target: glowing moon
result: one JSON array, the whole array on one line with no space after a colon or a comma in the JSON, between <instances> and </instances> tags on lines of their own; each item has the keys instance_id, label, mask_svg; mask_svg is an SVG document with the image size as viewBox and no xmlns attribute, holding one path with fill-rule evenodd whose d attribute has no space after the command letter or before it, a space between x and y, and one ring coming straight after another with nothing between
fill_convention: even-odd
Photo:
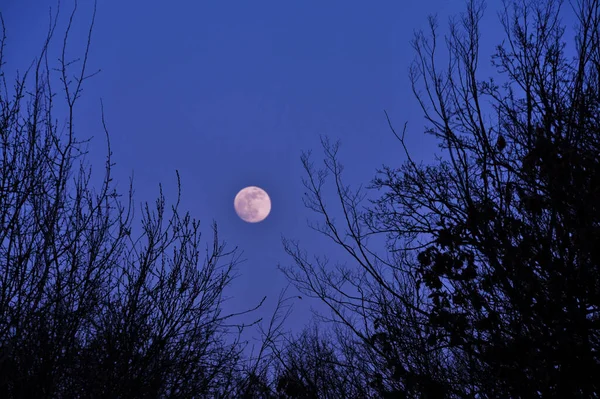
<instances>
[{"instance_id":1,"label":"glowing moon","mask_svg":"<svg viewBox=\"0 0 600 399\"><path fill-rule=\"evenodd\" d=\"M255 223L263 221L269 214L271 209L271 201L267 193L261 188L254 186L250 186L239 191L234 200L234 208L239 217L243 220L250 223Z\"/></svg>"}]
</instances>

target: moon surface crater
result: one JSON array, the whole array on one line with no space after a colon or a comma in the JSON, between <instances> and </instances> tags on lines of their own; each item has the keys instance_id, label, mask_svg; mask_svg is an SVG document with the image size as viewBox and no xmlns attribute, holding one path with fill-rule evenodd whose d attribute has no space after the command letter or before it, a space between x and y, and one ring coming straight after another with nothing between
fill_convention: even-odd
<instances>
[{"instance_id":1,"label":"moon surface crater","mask_svg":"<svg viewBox=\"0 0 600 399\"><path fill-rule=\"evenodd\" d=\"M271 201L265 190L255 186L250 186L239 191L234 200L234 207L237 214L244 221L251 223L255 223L263 221L269 214L271 210Z\"/></svg>"}]
</instances>

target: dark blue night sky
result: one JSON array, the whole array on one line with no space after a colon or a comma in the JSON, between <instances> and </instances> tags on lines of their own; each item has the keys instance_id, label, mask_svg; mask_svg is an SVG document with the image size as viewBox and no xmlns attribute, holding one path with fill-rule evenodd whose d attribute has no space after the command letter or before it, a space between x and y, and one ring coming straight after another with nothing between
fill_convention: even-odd
<instances>
[{"instance_id":1,"label":"dark blue night sky","mask_svg":"<svg viewBox=\"0 0 600 399\"><path fill-rule=\"evenodd\" d=\"M115 182L125 194L129 176L134 175L135 203L155 200L161 182L168 201L176 199L176 169L182 178L182 207L201 221L208 240L213 219L218 223L220 238L243 250L244 262L239 265L239 277L230 289L228 305L234 312L257 303L264 294L268 298L260 315L269 315L286 281L276 266L292 264L283 251L281 237L294 238L312 254L327 254L334 259L340 251L324 237L307 227L307 220L317 217L303 206L301 151L312 150L315 163L321 161L320 135L343 142L340 155L348 185L367 184L382 163L397 167L404 160L401 148L386 124L385 109L398 129L408 120L408 143L415 159L431 160L437 149L431 138L424 135L424 116L411 90L407 69L415 54L410 44L414 30L427 28L427 14L437 13L443 33L448 16L464 10L463 0L377 1L157 1L99 0L88 71L101 69L101 73L88 80L76 113L75 129L80 138L92 137L89 158L100 178L106 151L100 116L100 102L102 98L113 152ZM55 0L1 0L8 36L5 71L24 70L41 49L49 21L49 7L56 8ZM270 194L273 206L270 216L262 223L248 224L239 219L233 209L233 197L243 186L259 185ZM487 76L491 69L488 58L503 35L495 13L501 2L489 5L483 23L481 76ZM84 47L93 2L81 0L70 43L71 57L78 56ZM291 329L307 322L310 308L323 309L319 304L306 299L296 304ZM73 1L63 0L57 35L62 35ZM62 36L57 36L51 54L57 54Z\"/></svg>"}]
</instances>

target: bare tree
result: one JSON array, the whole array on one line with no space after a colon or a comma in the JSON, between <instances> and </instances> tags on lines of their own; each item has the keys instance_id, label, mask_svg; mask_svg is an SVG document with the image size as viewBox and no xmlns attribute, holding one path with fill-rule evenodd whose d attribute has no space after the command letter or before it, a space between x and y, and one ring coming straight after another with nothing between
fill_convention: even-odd
<instances>
[{"instance_id":1,"label":"bare tree","mask_svg":"<svg viewBox=\"0 0 600 399\"><path fill-rule=\"evenodd\" d=\"M354 337L348 336L346 331L338 329L331 330L325 326L322 331L316 323L302 330L297 336L285 341L281 346L281 350L276 351L277 362L275 369L276 390L280 398L349 398L372 397L377 391L376 387L369 384L371 376L370 363L368 359L363 357L365 353L362 347L355 347Z\"/></svg>"},{"instance_id":2,"label":"bare tree","mask_svg":"<svg viewBox=\"0 0 600 399\"><path fill-rule=\"evenodd\" d=\"M438 59L440 37L435 17L429 20L430 35L418 32L413 42L417 57L411 69L412 86L429 125L427 133L436 136L444 153L431 165L422 165L412 158L405 144L405 131L397 135L407 159L400 168L383 167L371 186L380 192L379 198L364 207L362 191L353 192L342 183L336 145L325 142L325 170L314 169L306 156L303 160L307 172L308 206L322 216L324 223L316 228L344 248L353 263L347 267L332 267L320 258L311 259L293 241L283 242L296 267L284 269L289 278L303 293L322 299L333 311L332 321L354 333L357 345L366 344L374 359L387 360L376 364L381 395L392 392L410 397L599 397L600 388L595 379L600 372L599 343L600 255L600 157L600 5L597 0L580 0L569 4L579 21L574 33L575 53L572 58L565 53L565 30L560 19L565 4L556 0L518 1L504 3L504 11L498 16L507 36L493 58L499 78L483 80L478 76L479 52L479 24L485 7L481 1L468 1L466 12L451 20L445 40L449 60L441 65ZM329 172L342 209L333 212L324 201L325 179ZM386 236L387 254L377 254L367 240Z\"/></svg>"},{"instance_id":3,"label":"bare tree","mask_svg":"<svg viewBox=\"0 0 600 399\"><path fill-rule=\"evenodd\" d=\"M428 338L428 314L426 310L427 300L408 271L404 261L405 255L393 251L388 254L379 254L371 248L368 242L373 233L366 209L360 204L366 195L361 190L353 191L342 182L342 166L338 159L339 142L333 144L324 138L322 144L325 151L325 168L316 170L307 153L302 160L309 178L304 181L307 192L305 198L307 207L323 216L324 223L310 225L345 249L352 263L348 266L339 262L331 266L328 258L315 256L313 260L302 250L297 242L285 239L284 246L287 252L294 260L294 266L282 268L287 277L304 295L322 300L331 310L332 316L318 315L321 321L332 324L338 332L335 336L336 347L349 355L346 367L357 367L366 384L371 387L370 394L385 397L415 394L422 391L431 391L431 395L443 395L451 388L444 385L453 369L447 355ZM323 194L325 188L326 178L329 174L333 176L335 192L340 200L341 210L336 214L343 221L337 224L334 213L325 202ZM359 394L351 397L363 397Z\"/></svg>"},{"instance_id":4,"label":"bare tree","mask_svg":"<svg viewBox=\"0 0 600 399\"><path fill-rule=\"evenodd\" d=\"M6 38L3 21L0 50L0 397L235 397L247 381L245 347L238 337L247 326L235 322L235 314L223 314L222 307L224 291L234 277L239 254L219 240L215 223L208 245L201 244L200 223L179 210L179 193L175 203L169 207L162 192L153 207L146 203L142 209L141 236L132 238L132 182L125 202L117 192L111 177L112 163L108 130L102 116L108 151L104 175L98 190L92 182L91 168L85 161L87 140L81 140L76 128L75 108L85 81L95 73L88 73L88 57L95 17L95 6L83 57L75 61L68 57L68 39L77 8L76 4L69 18L57 67L58 79L67 104L66 125L58 124L55 112L54 69L47 50L57 27L58 12L52 17L47 37L39 57L23 76L17 77L13 90L1 72Z\"/></svg>"}]
</instances>

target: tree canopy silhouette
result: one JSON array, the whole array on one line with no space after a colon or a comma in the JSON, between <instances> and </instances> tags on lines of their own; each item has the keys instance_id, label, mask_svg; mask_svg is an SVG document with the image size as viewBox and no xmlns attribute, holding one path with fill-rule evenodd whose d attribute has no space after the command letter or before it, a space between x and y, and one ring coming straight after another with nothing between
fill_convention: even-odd
<instances>
[{"instance_id":1,"label":"tree canopy silhouette","mask_svg":"<svg viewBox=\"0 0 600 399\"><path fill-rule=\"evenodd\" d=\"M429 18L429 33L417 32L412 43L417 56L409 72L414 92L429 124L426 133L435 136L442 151L434 164L425 165L412 158L405 141L407 126L398 134L389 122L407 157L401 167L383 167L370 186L379 193L375 199L365 204L365 192L344 185L337 143L322 140L326 157L323 170L315 167L307 154L302 160L307 171L305 204L322 216L322 223L313 226L342 247L351 259L350 265L329 265L325 257L310 258L295 241L283 242L295 265L284 270L290 280L307 296L318 297L332 309L330 321L345 328L366 353L363 373L371 382L373 396L442 398L555 397L599 397L600 361L600 3L596 0L580 0L565 4L559 0L506 1L499 17L506 36L491 58L497 74L486 79L479 75L479 25L485 8L482 1L469 1L465 12L450 21L448 33L441 38L436 18ZM572 50L568 50L561 16L567 8L577 17ZM333 210L325 199L327 176L331 176L340 207ZM372 241L385 236L385 251L376 251ZM440 42L447 44L447 60L439 62Z\"/></svg>"},{"instance_id":2,"label":"tree canopy silhouette","mask_svg":"<svg viewBox=\"0 0 600 399\"><path fill-rule=\"evenodd\" d=\"M237 397L256 389L251 371L264 360L245 356L240 334L248 326L237 323L233 315L222 311L223 294L233 277L239 254L219 240L215 223L211 240L202 245L199 222L179 210L179 192L174 205L168 205L162 191L153 206L147 203L141 208L141 223L137 237L133 228L132 183L125 199L117 191L111 176L112 163L109 137L103 114L102 119L108 150L104 175L97 189L85 157L87 140L82 140L77 132L75 106L81 94L84 82L90 77L88 59L95 16L95 6L83 56L74 60L69 58L69 34L77 9L76 2L62 38L63 47L56 66L49 61L48 49L58 23L58 11L52 18L48 35L40 55L28 70L12 84L8 82L2 70L6 35L1 17L0 56L0 396L4 398L79 397L148 398ZM52 84L57 80L66 100L66 125L58 124L55 109L57 97Z\"/></svg>"},{"instance_id":3,"label":"tree canopy silhouette","mask_svg":"<svg viewBox=\"0 0 600 399\"><path fill-rule=\"evenodd\" d=\"M89 73L87 63L93 25L92 20L83 57L77 63L67 57L68 35L76 10L70 16L56 75L66 98L66 125L57 124L48 47L58 21L53 19L43 51L30 69L11 86L2 73L5 33L0 40L0 397L90 397L403 398L600 397L600 344L600 0L524 0L506 1L499 18L506 36L491 58L497 74L487 79L479 75L479 27L485 3L469 0L465 12L451 21L444 41L449 54L442 64L438 57L441 38L436 19L429 18L429 33L417 32L412 43L417 56L409 71L414 93L426 116L427 131L439 141L441 153L431 165L413 159L405 141L408 125L399 133L387 119L407 159L398 167L382 167L367 192L344 184L338 144L323 138L324 167L315 167L309 154L304 154L306 205L321 217L312 227L339 245L350 261L329 261L338 255L311 257L295 240L283 240L293 265L281 269L305 298L318 298L332 311L297 335L283 334L283 321L291 314L282 293L268 328L261 328L262 346L248 357L239 336L246 325L235 325L234 314L222 314L223 293L233 277L239 254L219 240L215 224L211 241L202 246L199 223L175 204L169 207L161 191L155 204L141 207L141 231L137 238L133 224L132 183L124 200L111 179L112 160L107 126L101 119L109 146L104 175L95 189L83 141L76 132L75 106ZM577 18L572 49L568 49L561 15L570 9ZM335 193L338 209L327 202L327 189Z\"/></svg>"}]
</instances>

